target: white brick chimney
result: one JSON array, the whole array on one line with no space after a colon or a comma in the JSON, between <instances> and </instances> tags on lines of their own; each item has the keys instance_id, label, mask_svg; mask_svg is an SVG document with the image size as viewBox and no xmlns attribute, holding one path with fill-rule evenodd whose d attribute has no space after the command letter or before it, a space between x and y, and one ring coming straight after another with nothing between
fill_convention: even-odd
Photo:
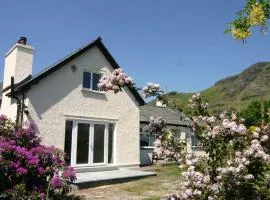
<instances>
[{"instance_id":1,"label":"white brick chimney","mask_svg":"<svg viewBox=\"0 0 270 200\"><path fill-rule=\"evenodd\" d=\"M27 77L28 76L32 74L32 68L33 60L34 48L26 44L27 40L25 37L21 37L17 42L8 52L5 57L4 77L3 78L3 88L5 88L10 85L10 82L11 76L14 76L14 80L15 84L21 81Z\"/></svg>"},{"instance_id":2,"label":"white brick chimney","mask_svg":"<svg viewBox=\"0 0 270 200\"><path fill-rule=\"evenodd\" d=\"M7 116L13 120L16 116L17 112L17 104L15 100L10 98L5 95L10 92L10 89L6 90L4 89L11 85L11 78L13 75L14 79L14 84L18 83L23 80L27 77L32 74L32 68L33 60L34 48L26 44L27 40L26 37L20 37L20 38L17 42L7 53L5 57L5 61L3 83L3 90L5 90L2 95L2 99L1 110L2 114L6 115Z\"/></svg>"},{"instance_id":3,"label":"white brick chimney","mask_svg":"<svg viewBox=\"0 0 270 200\"><path fill-rule=\"evenodd\" d=\"M166 103L165 105L162 101L157 101L156 104L157 107L164 107L165 109L166 105Z\"/></svg>"}]
</instances>

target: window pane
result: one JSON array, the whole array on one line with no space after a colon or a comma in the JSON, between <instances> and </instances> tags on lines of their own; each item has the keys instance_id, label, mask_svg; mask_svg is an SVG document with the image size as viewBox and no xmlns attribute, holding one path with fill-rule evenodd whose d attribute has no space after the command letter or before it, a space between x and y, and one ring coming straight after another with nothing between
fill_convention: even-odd
<instances>
[{"instance_id":1,"label":"window pane","mask_svg":"<svg viewBox=\"0 0 270 200\"><path fill-rule=\"evenodd\" d=\"M71 156L71 149L72 133L73 121L68 120L66 121L65 130L65 143L64 147L65 157L65 161L69 164L70 164Z\"/></svg>"},{"instance_id":2,"label":"window pane","mask_svg":"<svg viewBox=\"0 0 270 200\"><path fill-rule=\"evenodd\" d=\"M179 139L181 138L181 134L179 129L172 129L171 131L174 133L176 138Z\"/></svg>"},{"instance_id":3,"label":"window pane","mask_svg":"<svg viewBox=\"0 0 270 200\"><path fill-rule=\"evenodd\" d=\"M149 133L141 133L140 136L140 145L141 147L145 146L149 146Z\"/></svg>"},{"instance_id":4,"label":"window pane","mask_svg":"<svg viewBox=\"0 0 270 200\"><path fill-rule=\"evenodd\" d=\"M88 124L78 123L77 143L77 158L76 163L79 164L86 164L88 163L89 147L89 129L90 125Z\"/></svg>"},{"instance_id":5,"label":"window pane","mask_svg":"<svg viewBox=\"0 0 270 200\"><path fill-rule=\"evenodd\" d=\"M109 124L108 140L108 163L113 163L113 140L114 128L114 124Z\"/></svg>"},{"instance_id":6,"label":"window pane","mask_svg":"<svg viewBox=\"0 0 270 200\"><path fill-rule=\"evenodd\" d=\"M94 163L103 163L104 161L104 143L105 125L99 124L95 124L94 127L94 152L93 159Z\"/></svg>"},{"instance_id":7,"label":"window pane","mask_svg":"<svg viewBox=\"0 0 270 200\"><path fill-rule=\"evenodd\" d=\"M194 146L195 146L195 137L193 133L191 136L191 145Z\"/></svg>"},{"instance_id":8,"label":"window pane","mask_svg":"<svg viewBox=\"0 0 270 200\"><path fill-rule=\"evenodd\" d=\"M192 146L197 146L199 141L198 140L195 134L195 133L191 135L191 140Z\"/></svg>"},{"instance_id":9,"label":"window pane","mask_svg":"<svg viewBox=\"0 0 270 200\"><path fill-rule=\"evenodd\" d=\"M86 88L91 89L90 85L91 81L91 73L87 72L83 72L83 88Z\"/></svg>"},{"instance_id":10,"label":"window pane","mask_svg":"<svg viewBox=\"0 0 270 200\"><path fill-rule=\"evenodd\" d=\"M93 81L92 90L94 90L99 91L99 90L98 86L97 86L101 77L101 74L97 74L93 73Z\"/></svg>"},{"instance_id":11,"label":"window pane","mask_svg":"<svg viewBox=\"0 0 270 200\"><path fill-rule=\"evenodd\" d=\"M150 136L150 146L154 146L154 141L155 143L156 138L155 134L151 133Z\"/></svg>"}]
</instances>

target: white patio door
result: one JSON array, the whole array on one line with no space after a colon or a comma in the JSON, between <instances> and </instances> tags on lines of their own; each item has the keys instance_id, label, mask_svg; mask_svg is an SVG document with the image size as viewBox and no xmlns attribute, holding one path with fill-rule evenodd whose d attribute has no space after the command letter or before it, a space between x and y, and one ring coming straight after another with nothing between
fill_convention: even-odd
<instances>
[{"instance_id":1,"label":"white patio door","mask_svg":"<svg viewBox=\"0 0 270 200\"><path fill-rule=\"evenodd\" d=\"M74 166L97 165L104 165L108 164L108 124L104 123L93 123L78 121L74 121L73 125L72 136L71 164Z\"/></svg>"},{"instance_id":2,"label":"white patio door","mask_svg":"<svg viewBox=\"0 0 270 200\"><path fill-rule=\"evenodd\" d=\"M105 124L94 124L93 127L93 134L92 145L91 149L93 161L91 162L94 164L105 164L105 158L107 154L107 134L107 130Z\"/></svg>"}]
</instances>

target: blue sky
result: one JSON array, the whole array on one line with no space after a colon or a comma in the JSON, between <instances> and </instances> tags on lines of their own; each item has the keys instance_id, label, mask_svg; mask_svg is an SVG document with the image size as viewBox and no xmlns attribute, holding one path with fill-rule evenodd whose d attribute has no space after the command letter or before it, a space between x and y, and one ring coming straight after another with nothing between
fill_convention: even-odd
<instances>
[{"instance_id":1,"label":"blue sky","mask_svg":"<svg viewBox=\"0 0 270 200\"><path fill-rule=\"evenodd\" d=\"M234 18L234 13L243 7L245 0L218 0L196 1L172 0L168 1L154 0L117 0L113 1L105 0L77 0L71 1L67 0L57 1L53 0L39 1L33 0L21 1L10 0L1 2L0 9L0 24L1 28L0 41L0 59L1 65L0 76L2 81L4 61L4 55L20 36L26 36L29 44L35 47L36 51L34 59L33 72L34 74L85 44L98 36L102 37L105 44L115 58L125 71L135 79L137 85L142 86L149 81L160 83L164 89L167 85L167 91L174 91L188 92L202 90L214 84L217 80L240 72L255 62L270 60L270 35L264 36L257 32L248 41L247 45L232 40L231 36L223 33L227 23Z\"/></svg>"}]
</instances>

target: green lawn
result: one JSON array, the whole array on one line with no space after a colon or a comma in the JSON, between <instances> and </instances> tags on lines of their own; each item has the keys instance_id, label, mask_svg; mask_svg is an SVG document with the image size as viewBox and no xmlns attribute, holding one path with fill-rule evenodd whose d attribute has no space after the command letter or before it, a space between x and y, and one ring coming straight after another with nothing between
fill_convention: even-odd
<instances>
[{"instance_id":1,"label":"green lawn","mask_svg":"<svg viewBox=\"0 0 270 200\"><path fill-rule=\"evenodd\" d=\"M153 200L164 199L167 194L174 194L178 192L181 188L181 173L177 165L171 165L167 166L158 166L148 167L144 170L157 171L157 176L148 177L128 182L124 183L104 186L93 188L86 189L75 192L73 194L83 197L82 199L133 199L138 200L136 199L147 200Z\"/></svg>"},{"instance_id":2,"label":"green lawn","mask_svg":"<svg viewBox=\"0 0 270 200\"><path fill-rule=\"evenodd\" d=\"M157 176L154 176L134 181L129 184L128 184L122 188L123 190L139 195L143 195L151 193L154 191L162 192L168 193L168 190L173 190L173 191L177 190L177 186L180 186L180 181L181 181L180 177L181 174L179 169L178 166L174 165L169 165L171 166L160 166L153 170L157 172Z\"/></svg>"}]
</instances>

